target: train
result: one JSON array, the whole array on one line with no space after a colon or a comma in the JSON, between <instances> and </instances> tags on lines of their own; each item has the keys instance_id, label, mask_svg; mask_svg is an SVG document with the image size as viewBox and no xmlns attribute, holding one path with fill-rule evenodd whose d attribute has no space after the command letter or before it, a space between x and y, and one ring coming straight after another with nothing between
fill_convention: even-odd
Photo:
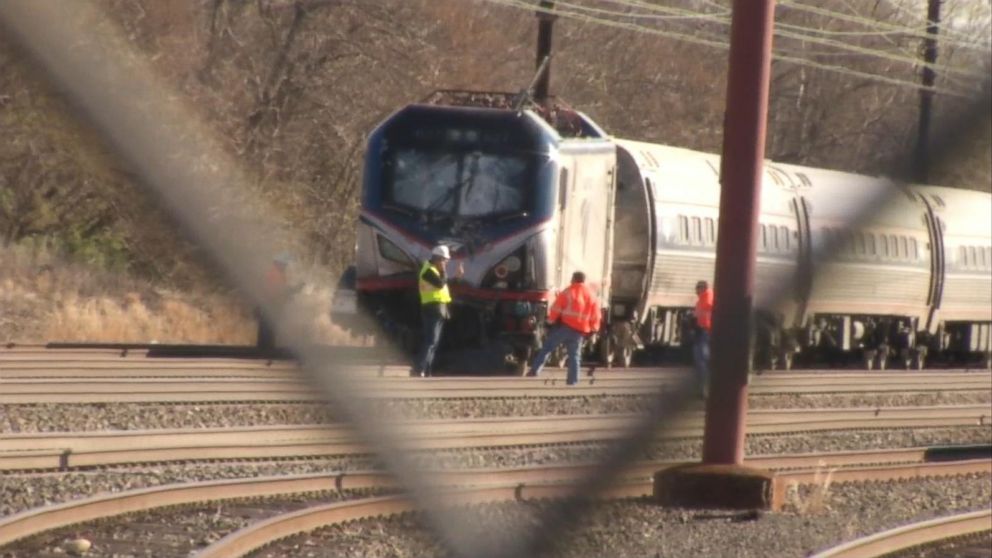
<instances>
[{"instance_id":1,"label":"train","mask_svg":"<svg viewBox=\"0 0 992 558\"><path fill-rule=\"evenodd\" d=\"M341 321L392 339L412 351L417 345L419 321L415 271L434 245L445 243L466 271L451 287L455 300L442 347L494 348L520 370L545 337L547 305L580 269L601 302L604 328L586 342L585 351L605 365L630 366L636 354L684 347L691 340L695 282L713 280L719 212L720 155L613 137L586 115L552 96L546 103L523 105L514 94L443 90L393 113L370 133L366 150L354 265L341 289L353 290L354 310L372 319ZM925 185L894 186L890 179L765 161L761 193L750 367L790 369L800 356L859 359L865 368L922 368L932 359L981 360L986 368L992 364L992 203L989 193ZM877 209L851 226L849 217L872 203Z\"/></svg>"}]
</instances>

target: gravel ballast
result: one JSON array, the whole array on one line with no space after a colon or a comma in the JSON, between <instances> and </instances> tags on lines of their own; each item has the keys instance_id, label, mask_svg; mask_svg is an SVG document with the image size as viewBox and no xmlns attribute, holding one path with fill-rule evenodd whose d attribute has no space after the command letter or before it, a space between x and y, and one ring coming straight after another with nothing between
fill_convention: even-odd
<instances>
[{"instance_id":1,"label":"gravel ballast","mask_svg":"<svg viewBox=\"0 0 992 558\"><path fill-rule=\"evenodd\" d=\"M689 556L726 557L801 557L852 539L894 527L947 514L987 508L992 497L992 476L977 476L893 482L833 484L820 508L761 514L660 508L647 499L603 503L578 524L565 530L561 544L551 556L574 558L680 557ZM249 555L254 558L354 556L392 558L445 556L428 532L422 528L420 516L408 515L394 519L364 521L329 527L305 535L289 538ZM462 517L482 527L477 541L504 534L508 525L520 525L541 530L540 515L548 502L499 504L475 507L477 514L462 513Z\"/></svg>"},{"instance_id":2,"label":"gravel ballast","mask_svg":"<svg viewBox=\"0 0 992 558\"><path fill-rule=\"evenodd\" d=\"M178 463L153 466L107 468L103 470L60 473L23 474L15 473L0 475L0 517L35 507L105 493L184 482L294 474L365 470L379 467L376 460L367 456L238 463ZM840 431L771 436L749 436L746 441L747 455L759 455L864 450L956 444L992 443L992 427L969 427L876 431ZM426 468L445 468L525 467L541 465L588 462L601 458L608 444L583 444L495 449L453 450L425 452L419 456ZM687 439L664 442L646 448L638 458L645 460L697 460L701 453L701 439Z\"/></svg>"},{"instance_id":3,"label":"gravel ballast","mask_svg":"<svg viewBox=\"0 0 992 558\"><path fill-rule=\"evenodd\" d=\"M0 433L33 432L154 429L165 428L209 428L253 425L314 424L327 423L333 418L323 406L305 403L293 404L262 403L232 404L152 404L116 403L112 404L42 404L32 405L0 404ZM383 411L401 417L428 419L443 419L586 414L620 414L644 412L653 399L646 396L604 396L583 397L485 399L431 399L387 400L375 402ZM748 406L753 409L820 408L874 408L879 407L957 405L992 403L992 390L977 392L939 392L883 394L793 394L750 396ZM702 408L702 402L692 402L691 408Z\"/></svg>"},{"instance_id":4,"label":"gravel ballast","mask_svg":"<svg viewBox=\"0 0 992 558\"><path fill-rule=\"evenodd\" d=\"M85 556L118 558L141 556L160 558L189 556L230 533L267 518L318 505L382 495L383 491L364 490L360 491L329 491L317 493L297 494L261 499L248 499L157 509L97 522L89 522L45 533L19 541L0 550L0 558L59 558L65 555L66 542L81 536L94 546Z\"/></svg>"}]
</instances>

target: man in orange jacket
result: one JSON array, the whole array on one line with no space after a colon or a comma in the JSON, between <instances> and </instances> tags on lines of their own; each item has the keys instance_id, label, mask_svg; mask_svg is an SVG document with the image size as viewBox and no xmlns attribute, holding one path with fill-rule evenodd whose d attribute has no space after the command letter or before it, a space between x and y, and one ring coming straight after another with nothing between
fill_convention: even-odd
<instances>
[{"instance_id":1,"label":"man in orange jacket","mask_svg":"<svg viewBox=\"0 0 992 558\"><path fill-rule=\"evenodd\" d=\"M564 342L568 353L568 364L567 385L575 385L578 381L580 362L580 351L583 337L599 330L601 317L599 304L592 290L585 285L585 274L577 270L572 277L571 285L559 294L549 310L548 321L554 325L539 352L535 355L528 376L538 376L551 352Z\"/></svg>"},{"instance_id":2,"label":"man in orange jacket","mask_svg":"<svg viewBox=\"0 0 992 558\"><path fill-rule=\"evenodd\" d=\"M288 285L287 270L290 258L288 254L283 253L278 255L274 258L265 278L265 294L270 304L277 309L281 308L289 298L293 291ZM270 354L274 353L276 348L275 328L259 308L255 312L258 324L257 333L256 348L263 353Z\"/></svg>"},{"instance_id":3,"label":"man in orange jacket","mask_svg":"<svg viewBox=\"0 0 992 558\"><path fill-rule=\"evenodd\" d=\"M700 280L696 286L697 300L694 311L696 326L696 331L693 354L694 358L694 366L699 384L701 396L706 397L708 393L710 351L709 341L712 324L712 316L714 300L714 293L706 281Z\"/></svg>"}]
</instances>

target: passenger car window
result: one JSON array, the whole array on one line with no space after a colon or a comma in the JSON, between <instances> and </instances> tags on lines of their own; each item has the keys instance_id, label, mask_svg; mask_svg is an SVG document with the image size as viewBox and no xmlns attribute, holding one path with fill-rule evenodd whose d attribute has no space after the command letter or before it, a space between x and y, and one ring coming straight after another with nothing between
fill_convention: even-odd
<instances>
[{"instance_id":1,"label":"passenger car window","mask_svg":"<svg viewBox=\"0 0 992 558\"><path fill-rule=\"evenodd\" d=\"M567 198L568 175L568 171L566 168L562 168L561 171L559 183L559 206L563 211L566 206Z\"/></svg>"}]
</instances>

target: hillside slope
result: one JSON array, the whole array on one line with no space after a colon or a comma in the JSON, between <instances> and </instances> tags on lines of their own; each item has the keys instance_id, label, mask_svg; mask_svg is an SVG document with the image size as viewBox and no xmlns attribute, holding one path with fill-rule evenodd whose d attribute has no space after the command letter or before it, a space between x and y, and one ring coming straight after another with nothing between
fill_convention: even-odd
<instances>
[{"instance_id":1,"label":"hillside slope","mask_svg":"<svg viewBox=\"0 0 992 558\"><path fill-rule=\"evenodd\" d=\"M109 20L213 129L254 180L243 187L279 217L284 226L302 232L303 245L293 247L333 270L348 264L354 246L352 232L364 135L389 112L438 88L517 90L531 79L536 28L534 13L497 2L454 0L371 0L360 2L320 2L312 0L207 1L167 0L100 0ZM195 250L179 238L152 202L139 195L127 170L75 119L67 104L13 47L0 39L0 124L6 140L0 147L0 243L10 244L41 237L70 255L101 267L129 271L176 285L202 282L207 276L197 264ZM726 63L725 50L643 31L648 28L726 41L727 28L708 21L647 23L638 19L638 32L570 18L560 18L557 23L551 89L616 135L710 151L720 150ZM873 174L887 171L892 160L912 146L918 100L917 90L805 66L775 62L770 112L768 158ZM991 135L985 125L952 160L937 167L932 182L987 190L992 189ZM907 63L861 57L839 57L844 68L916 82L916 68ZM838 34L854 32L853 23L802 11L779 10L777 23ZM864 47L913 53L919 38L861 34L844 40ZM836 64L838 56L804 40L778 38L775 48L820 63ZM945 63L988 71L988 59L954 47L942 51ZM962 104L959 99L937 96L937 122L951 118ZM862 16L880 20L905 16L902 12L878 13L885 4L876 3ZM822 7L849 12L848 2L827 2ZM696 3L688 0L669 4L693 10Z\"/></svg>"}]
</instances>

